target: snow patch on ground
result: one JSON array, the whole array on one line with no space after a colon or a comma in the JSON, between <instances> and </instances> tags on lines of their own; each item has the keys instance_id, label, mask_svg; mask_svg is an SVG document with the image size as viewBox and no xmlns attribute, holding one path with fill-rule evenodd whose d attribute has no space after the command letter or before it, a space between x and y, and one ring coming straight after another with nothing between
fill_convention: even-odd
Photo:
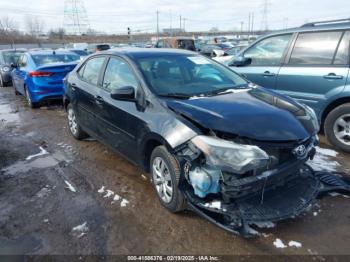
<instances>
[{"instance_id":1,"label":"snow patch on ground","mask_svg":"<svg viewBox=\"0 0 350 262\"><path fill-rule=\"evenodd\" d=\"M340 165L337 161L330 159L336 157L339 153L333 150L317 147L316 148L316 154L313 160L311 160L307 162L311 167L317 171L325 170L326 171L337 171L337 169Z\"/></svg>"},{"instance_id":2,"label":"snow patch on ground","mask_svg":"<svg viewBox=\"0 0 350 262\"><path fill-rule=\"evenodd\" d=\"M72 228L72 231L75 236L76 234L76 237L80 238L86 234L89 230L88 225L87 227L87 223L86 221L82 224Z\"/></svg>"},{"instance_id":3,"label":"snow patch on ground","mask_svg":"<svg viewBox=\"0 0 350 262\"><path fill-rule=\"evenodd\" d=\"M76 191L76 189L66 180L64 181L67 186L66 188L67 188L71 191L75 193Z\"/></svg>"},{"instance_id":4,"label":"snow patch on ground","mask_svg":"<svg viewBox=\"0 0 350 262\"><path fill-rule=\"evenodd\" d=\"M302 244L299 242L295 241L291 240L293 241L289 241L288 246L290 247L294 247L298 248L302 247Z\"/></svg>"},{"instance_id":5,"label":"snow patch on ground","mask_svg":"<svg viewBox=\"0 0 350 262\"><path fill-rule=\"evenodd\" d=\"M45 155L49 154L43 147L39 147L40 151L39 153L32 155L29 156L24 160L28 161L34 158Z\"/></svg>"},{"instance_id":6,"label":"snow patch on ground","mask_svg":"<svg viewBox=\"0 0 350 262\"><path fill-rule=\"evenodd\" d=\"M281 239L277 238L273 243L276 248L286 248L287 246L283 243Z\"/></svg>"},{"instance_id":7,"label":"snow patch on ground","mask_svg":"<svg viewBox=\"0 0 350 262\"><path fill-rule=\"evenodd\" d=\"M106 195L105 193L104 198L108 198L114 195L114 192L110 190L106 190Z\"/></svg>"},{"instance_id":8,"label":"snow patch on ground","mask_svg":"<svg viewBox=\"0 0 350 262\"><path fill-rule=\"evenodd\" d=\"M125 199L122 199L121 203L120 204L121 207L126 207L129 203L129 201Z\"/></svg>"},{"instance_id":9,"label":"snow patch on ground","mask_svg":"<svg viewBox=\"0 0 350 262\"><path fill-rule=\"evenodd\" d=\"M97 192L101 194L104 193L105 189L105 186L102 186Z\"/></svg>"}]
</instances>

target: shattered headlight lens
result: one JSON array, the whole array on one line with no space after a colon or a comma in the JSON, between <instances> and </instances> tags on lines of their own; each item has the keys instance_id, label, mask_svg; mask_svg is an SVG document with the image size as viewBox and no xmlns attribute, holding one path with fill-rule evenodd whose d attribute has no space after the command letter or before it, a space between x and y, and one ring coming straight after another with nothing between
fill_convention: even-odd
<instances>
[{"instance_id":1,"label":"shattered headlight lens","mask_svg":"<svg viewBox=\"0 0 350 262\"><path fill-rule=\"evenodd\" d=\"M205 155L207 164L219 168L224 171L242 174L248 171L263 167L268 165L269 161L269 157L265 151L256 146L239 144L229 141L221 139L215 137L205 136L200 135L193 138L191 142Z\"/></svg>"}]
</instances>

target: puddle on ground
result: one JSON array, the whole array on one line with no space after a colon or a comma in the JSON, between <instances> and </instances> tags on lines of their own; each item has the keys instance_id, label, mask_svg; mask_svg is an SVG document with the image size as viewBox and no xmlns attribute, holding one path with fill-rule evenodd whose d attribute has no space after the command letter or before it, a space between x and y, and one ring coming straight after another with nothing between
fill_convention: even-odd
<instances>
[{"instance_id":1,"label":"puddle on ground","mask_svg":"<svg viewBox=\"0 0 350 262\"><path fill-rule=\"evenodd\" d=\"M19 161L1 170L2 171L3 171L5 175L15 175L21 173L25 173L33 169L43 169L53 167L57 165L61 162L65 162L67 163L71 162L64 154L60 152L56 152L56 153L38 158L29 161L25 160L23 161Z\"/></svg>"},{"instance_id":2,"label":"puddle on ground","mask_svg":"<svg viewBox=\"0 0 350 262\"><path fill-rule=\"evenodd\" d=\"M18 113L14 110L13 110L9 104L0 104L0 123L14 122L18 122L20 118L19 117Z\"/></svg>"},{"instance_id":3,"label":"puddle on ground","mask_svg":"<svg viewBox=\"0 0 350 262\"><path fill-rule=\"evenodd\" d=\"M30 235L24 235L16 239L8 239L4 237L0 237L0 254L3 255L18 255L29 254L33 253L42 247L42 244L40 240Z\"/></svg>"}]
</instances>

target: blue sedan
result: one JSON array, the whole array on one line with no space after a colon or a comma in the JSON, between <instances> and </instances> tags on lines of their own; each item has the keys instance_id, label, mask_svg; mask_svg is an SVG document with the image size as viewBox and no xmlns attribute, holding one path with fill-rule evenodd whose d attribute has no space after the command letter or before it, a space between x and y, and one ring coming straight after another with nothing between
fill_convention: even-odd
<instances>
[{"instance_id":1,"label":"blue sedan","mask_svg":"<svg viewBox=\"0 0 350 262\"><path fill-rule=\"evenodd\" d=\"M12 72L13 83L16 95L21 94L25 96L29 104L33 108L38 107L42 101L50 99L58 99L62 98L64 92L63 85L63 80L66 75L75 68L80 58L79 56L73 53L65 51L41 50L39 51L30 51L21 55L16 65L14 65L15 68Z\"/></svg>"}]
</instances>

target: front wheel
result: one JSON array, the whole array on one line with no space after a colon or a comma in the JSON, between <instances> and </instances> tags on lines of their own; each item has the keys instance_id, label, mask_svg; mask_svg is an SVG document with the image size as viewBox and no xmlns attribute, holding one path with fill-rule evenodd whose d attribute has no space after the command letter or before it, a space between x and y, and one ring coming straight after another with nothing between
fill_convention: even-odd
<instances>
[{"instance_id":1,"label":"front wheel","mask_svg":"<svg viewBox=\"0 0 350 262\"><path fill-rule=\"evenodd\" d=\"M68 104L67 109L67 114L69 129L74 138L78 139L76 140L81 140L88 137L88 135L84 132L80 126L77 121L76 114L71 104Z\"/></svg>"},{"instance_id":2,"label":"front wheel","mask_svg":"<svg viewBox=\"0 0 350 262\"><path fill-rule=\"evenodd\" d=\"M181 173L179 164L175 157L171 154L168 151L165 146L157 146L153 151L151 157L150 163L152 175L152 179L153 183L155 189L159 200L164 207L170 211L174 213L179 212L185 209L186 203L184 197L182 193L178 187Z\"/></svg>"},{"instance_id":3,"label":"front wheel","mask_svg":"<svg viewBox=\"0 0 350 262\"><path fill-rule=\"evenodd\" d=\"M324 128L326 137L329 142L333 145L337 147L346 152L350 152L350 102L337 107L330 112L327 116L325 120Z\"/></svg>"}]
</instances>

